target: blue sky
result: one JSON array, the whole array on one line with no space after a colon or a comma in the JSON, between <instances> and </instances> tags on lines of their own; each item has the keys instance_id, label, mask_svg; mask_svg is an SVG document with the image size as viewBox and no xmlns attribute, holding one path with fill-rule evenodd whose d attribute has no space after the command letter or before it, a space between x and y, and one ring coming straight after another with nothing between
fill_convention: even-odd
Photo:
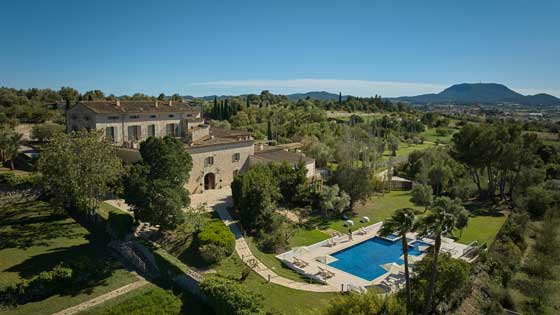
<instances>
[{"instance_id":1,"label":"blue sky","mask_svg":"<svg viewBox=\"0 0 560 315\"><path fill-rule=\"evenodd\" d=\"M72 86L82 91L98 89L118 95L136 92L201 95L257 92L266 89L279 93L287 93L320 90L365 96L372 95L393 96L437 92L451 84L465 82L499 82L524 93L548 92L560 97L560 1L483 0L385 1L303 1L241 1L33 1L3 1L0 14L0 85L19 88Z\"/></svg>"}]
</instances>

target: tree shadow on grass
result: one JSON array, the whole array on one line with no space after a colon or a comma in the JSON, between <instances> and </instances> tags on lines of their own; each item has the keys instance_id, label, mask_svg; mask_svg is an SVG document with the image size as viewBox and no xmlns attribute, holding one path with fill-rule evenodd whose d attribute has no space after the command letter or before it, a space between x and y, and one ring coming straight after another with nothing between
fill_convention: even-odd
<instances>
[{"instance_id":1,"label":"tree shadow on grass","mask_svg":"<svg viewBox=\"0 0 560 315\"><path fill-rule=\"evenodd\" d=\"M108 285L108 280L116 270L123 269L123 265L118 261L112 258L108 249L100 244L86 244L64 248L53 248L47 253L34 256L19 264L13 266L5 271L18 273L21 278L30 279L42 272L51 270L56 266L62 263L66 266L71 266L73 270L78 271L73 274L72 286L66 288L62 288L56 295L65 296L75 296L81 294L91 294L95 287Z\"/></svg>"},{"instance_id":2,"label":"tree shadow on grass","mask_svg":"<svg viewBox=\"0 0 560 315\"><path fill-rule=\"evenodd\" d=\"M71 219L69 217L53 212L51 206L45 203L29 202L23 202L0 208L0 250L8 248L13 248L26 249L33 246L49 246L50 240L58 238L75 239L84 237L87 232Z\"/></svg>"},{"instance_id":3,"label":"tree shadow on grass","mask_svg":"<svg viewBox=\"0 0 560 315\"><path fill-rule=\"evenodd\" d=\"M474 216L487 216L500 217L504 215L498 211L501 210L499 206L490 202L484 202L474 201L465 204L465 208Z\"/></svg>"},{"instance_id":4,"label":"tree shadow on grass","mask_svg":"<svg viewBox=\"0 0 560 315\"><path fill-rule=\"evenodd\" d=\"M21 278L29 279L37 275L41 272L50 270L60 263L71 263L76 257L85 256L93 258L108 255L107 251L91 244L84 244L79 246L52 248L46 253L33 256L22 262L7 269L6 271L18 273Z\"/></svg>"}]
</instances>

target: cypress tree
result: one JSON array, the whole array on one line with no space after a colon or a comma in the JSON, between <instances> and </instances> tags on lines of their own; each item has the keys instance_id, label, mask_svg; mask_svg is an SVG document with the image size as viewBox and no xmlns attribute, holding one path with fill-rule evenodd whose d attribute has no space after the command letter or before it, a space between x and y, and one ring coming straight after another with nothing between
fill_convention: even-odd
<instances>
[{"instance_id":1,"label":"cypress tree","mask_svg":"<svg viewBox=\"0 0 560 315\"><path fill-rule=\"evenodd\" d=\"M267 125L267 134L268 140L273 140L272 128L271 124L271 120L269 117Z\"/></svg>"},{"instance_id":2,"label":"cypress tree","mask_svg":"<svg viewBox=\"0 0 560 315\"><path fill-rule=\"evenodd\" d=\"M231 115L230 107L228 103L228 99L225 99L224 110L224 118L225 120L229 120L229 119Z\"/></svg>"},{"instance_id":3,"label":"cypress tree","mask_svg":"<svg viewBox=\"0 0 560 315\"><path fill-rule=\"evenodd\" d=\"M214 105L212 111L212 118L214 119L218 119L217 114L218 116L218 103L216 95L214 98Z\"/></svg>"},{"instance_id":4,"label":"cypress tree","mask_svg":"<svg viewBox=\"0 0 560 315\"><path fill-rule=\"evenodd\" d=\"M342 95L340 91L339 93L339 109L341 107L342 103Z\"/></svg>"}]
</instances>

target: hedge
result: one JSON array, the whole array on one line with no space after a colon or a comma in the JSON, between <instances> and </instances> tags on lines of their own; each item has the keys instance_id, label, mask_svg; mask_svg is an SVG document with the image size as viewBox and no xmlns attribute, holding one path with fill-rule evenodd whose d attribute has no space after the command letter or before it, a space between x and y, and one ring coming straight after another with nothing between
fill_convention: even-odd
<instances>
[{"instance_id":1,"label":"hedge","mask_svg":"<svg viewBox=\"0 0 560 315\"><path fill-rule=\"evenodd\" d=\"M263 298L260 294L254 293L248 290L236 282L214 276L208 276L200 284L201 291L206 295L210 302L209 304L213 307L217 315L264 315L263 304L262 305Z\"/></svg>"},{"instance_id":2,"label":"hedge","mask_svg":"<svg viewBox=\"0 0 560 315\"><path fill-rule=\"evenodd\" d=\"M208 263L215 263L232 254L235 248L235 237L228 227L221 221L216 220L208 223L202 227L200 232L197 235L198 249L202 258Z\"/></svg>"}]
</instances>

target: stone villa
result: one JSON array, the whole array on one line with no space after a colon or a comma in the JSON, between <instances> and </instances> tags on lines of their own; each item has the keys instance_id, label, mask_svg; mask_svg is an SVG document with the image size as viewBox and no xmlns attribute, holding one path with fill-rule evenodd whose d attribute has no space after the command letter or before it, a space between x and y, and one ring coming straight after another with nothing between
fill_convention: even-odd
<instances>
[{"instance_id":1,"label":"stone villa","mask_svg":"<svg viewBox=\"0 0 560 315\"><path fill-rule=\"evenodd\" d=\"M132 163L140 160L139 143L150 137L174 136L181 139L185 144L185 148L192 158L193 166L186 188L192 193L201 193L206 190L229 187L235 175L248 169L250 165L258 163L286 162L295 165L302 161L306 164L308 178L315 177L315 161L299 152L293 152L285 146L271 146L261 142L257 144L249 132L210 127L201 116L201 112L186 102L166 101L88 101L81 102L67 112L67 131L70 132L82 129L101 130L106 138L118 147L118 153L125 162Z\"/></svg>"}]
</instances>

